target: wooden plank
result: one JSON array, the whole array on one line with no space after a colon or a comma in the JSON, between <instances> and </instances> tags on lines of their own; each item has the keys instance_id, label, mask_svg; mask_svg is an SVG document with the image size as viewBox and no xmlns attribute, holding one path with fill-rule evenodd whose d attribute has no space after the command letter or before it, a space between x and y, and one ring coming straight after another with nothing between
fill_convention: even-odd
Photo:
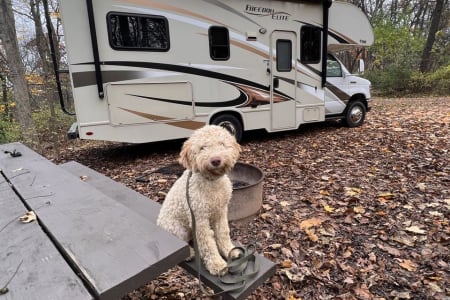
<instances>
[{"instance_id":1,"label":"wooden plank","mask_svg":"<svg viewBox=\"0 0 450 300\"><path fill-rule=\"evenodd\" d=\"M157 215L153 212L159 211L160 204L152 201L149 206L149 199L139 194L137 194L141 197L135 196L135 192L121 184L118 183L99 173L92 170L87 167L75 162L69 162L59 166L78 176L88 176L86 182L92 185L116 200L121 202L145 217L152 220L156 220ZM275 273L276 265L271 261L260 255L256 255L256 260L260 267L258 275L247 282L245 289L239 292L231 293L222 295L224 299L244 299L267 279ZM219 282L217 277L210 275L203 267L201 273L201 277L206 284L218 293L231 287ZM197 276L198 272L197 263L193 262L183 262L179 265L195 276ZM158 207L153 210L154 206Z\"/></svg>"},{"instance_id":2,"label":"wooden plank","mask_svg":"<svg viewBox=\"0 0 450 300\"><path fill-rule=\"evenodd\" d=\"M129 188L79 163L74 161L72 161L59 165L59 166L78 177L85 176L83 182L84 181L94 187L101 192L126 206L150 221L156 224L156 220L161 206L160 204Z\"/></svg>"},{"instance_id":3,"label":"wooden plank","mask_svg":"<svg viewBox=\"0 0 450 300\"><path fill-rule=\"evenodd\" d=\"M117 299L146 283L168 269L185 260L189 255L188 245L174 237L140 215L102 193L68 172L50 162L21 144L15 143L2 146L22 152L22 156L12 159L4 159L0 161L0 166L30 207L35 211L44 226L66 254L80 270L85 279L98 293L99 299Z\"/></svg>"},{"instance_id":4,"label":"wooden plank","mask_svg":"<svg viewBox=\"0 0 450 300\"><path fill-rule=\"evenodd\" d=\"M27 209L5 180L2 174L0 174L0 289L10 280L8 287L8 293L0 296L1 300L38 299L92 299L93 297L87 290L80 279L73 271L43 231L37 222L23 224L17 219L26 213ZM0 152L0 159L4 159L4 155Z\"/></svg>"}]
</instances>

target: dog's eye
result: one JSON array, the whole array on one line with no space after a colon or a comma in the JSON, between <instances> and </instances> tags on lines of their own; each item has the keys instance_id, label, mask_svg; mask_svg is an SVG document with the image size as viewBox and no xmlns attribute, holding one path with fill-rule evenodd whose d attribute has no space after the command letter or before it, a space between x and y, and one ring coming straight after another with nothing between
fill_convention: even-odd
<instances>
[{"instance_id":1,"label":"dog's eye","mask_svg":"<svg viewBox=\"0 0 450 300\"><path fill-rule=\"evenodd\" d=\"M202 146L201 148L200 146L200 151L202 151L206 149L206 146Z\"/></svg>"}]
</instances>

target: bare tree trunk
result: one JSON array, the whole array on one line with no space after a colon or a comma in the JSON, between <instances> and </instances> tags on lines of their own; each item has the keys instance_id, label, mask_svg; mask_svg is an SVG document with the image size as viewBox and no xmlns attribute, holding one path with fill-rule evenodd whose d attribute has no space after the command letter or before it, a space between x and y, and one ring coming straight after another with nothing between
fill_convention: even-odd
<instances>
[{"instance_id":1,"label":"bare tree trunk","mask_svg":"<svg viewBox=\"0 0 450 300\"><path fill-rule=\"evenodd\" d=\"M54 83L54 77L53 66L51 62L51 57L49 45L45 36L41 19L40 0L30 0L30 6L31 14L35 27L37 49L41 60L44 78L45 94L49 107L51 119L49 124L53 142L53 147L57 154L59 151L59 144L57 136L56 123L56 113L55 109L56 91Z\"/></svg>"},{"instance_id":2,"label":"bare tree trunk","mask_svg":"<svg viewBox=\"0 0 450 300\"><path fill-rule=\"evenodd\" d=\"M15 22L12 7L11 0L0 0L0 40L2 41L5 51L10 71L10 79L13 84L14 97L18 107L15 110L15 116L20 125L25 142L34 144L33 132L34 124L32 117L30 105L30 95L27 83L25 79L25 69L20 55L19 48L16 38Z\"/></svg>"},{"instance_id":3,"label":"bare tree trunk","mask_svg":"<svg viewBox=\"0 0 450 300\"><path fill-rule=\"evenodd\" d=\"M431 23L426 43L422 53L422 56L420 66L420 72L427 72L431 70L431 60L430 56L435 40L436 33L439 29L440 20L443 12L444 0L436 0L436 5L432 16Z\"/></svg>"}]
</instances>

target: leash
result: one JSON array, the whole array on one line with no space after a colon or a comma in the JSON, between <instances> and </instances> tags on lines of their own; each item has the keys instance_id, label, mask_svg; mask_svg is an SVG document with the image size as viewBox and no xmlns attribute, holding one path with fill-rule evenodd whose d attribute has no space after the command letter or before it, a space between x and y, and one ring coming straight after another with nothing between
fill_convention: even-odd
<instances>
[{"instance_id":1,"label":"leash","mask_svg":"<svg viewBox=\"0 0 450 300\"><path fill-rule=\"evenodd\" d=\"M211 297L217 296L226 293L242 291L245 288L247 279L254 277L259 271L259 265L257 264L255 255L256 249L255 245L249 245L248 247L238 246L231 249L228 255L227 262L228 273L222 276L217 276L220 282L227 285L231 285L240 284L236 287L230 288L217 293L211 294L204 288L200 275L201 262L196 235L196 223L194 214L191 205L189 190L189 183L192 176L192 171L189 171L186 183L186 197L191 216L193 241L195 255L195 259L197 263L199 286L201 290L206 296ZM240 253L239 257L234 259L230 256L234 250L238 250ZM244 274L247 269L250 261L253 266L251 273Z\"/></svg>"}]
</instances>

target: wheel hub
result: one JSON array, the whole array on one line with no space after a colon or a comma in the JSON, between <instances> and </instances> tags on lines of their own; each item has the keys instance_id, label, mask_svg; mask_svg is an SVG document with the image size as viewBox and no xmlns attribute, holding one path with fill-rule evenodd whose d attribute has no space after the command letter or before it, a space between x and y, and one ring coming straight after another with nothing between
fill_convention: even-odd
<instances>
[{"instance_id":1,"label":"wheel hub","mask_svg":"<svg viewBox=\"0 0 450 300\"><path fill-rule=\"evenodd\" d=\"M363 116L363 112L361 108L357 106L356 105L351 111L350 117L352 121L352 122L357 123L361 120Z\"/></svg>"}]
</instances>

